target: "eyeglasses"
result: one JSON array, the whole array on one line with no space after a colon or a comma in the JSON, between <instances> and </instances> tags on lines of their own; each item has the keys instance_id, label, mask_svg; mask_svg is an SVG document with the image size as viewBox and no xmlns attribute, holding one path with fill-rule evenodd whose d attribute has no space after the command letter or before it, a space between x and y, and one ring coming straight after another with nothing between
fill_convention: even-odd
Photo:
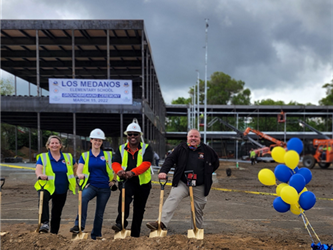
<instances>
[{"instance_id":1,"label":"eyeglasses","mask_svg":"<svg viewBox=\"0 0 333 250\"><path fill-rule=\"evenodd\" d=\"M127 135L128 137L135 136L135 137L139 135L139 133L127 133Z\"/></svg>"}]
</instances>

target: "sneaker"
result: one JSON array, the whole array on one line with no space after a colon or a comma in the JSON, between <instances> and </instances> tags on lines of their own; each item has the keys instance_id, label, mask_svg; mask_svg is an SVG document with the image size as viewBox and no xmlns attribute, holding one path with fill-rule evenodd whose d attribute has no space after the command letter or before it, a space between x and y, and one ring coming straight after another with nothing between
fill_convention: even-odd
<instances>
[{"instance_id":1,"label":"sneaker","mask_svg":"<svg viewBox=\"0 0 333 250\"><path fill-rule=\"evenodd\" d=\"M39 234L40 233L42 232L43 233L48 233L49 231L49 222L44 222L41 226L39 230Z\"/></svg>"},{"instance_id":2,"label":"sneaker","mask_svg":"<svg viewBox=\"0 0 333 250\"><path fill-rule=\"evenodd\" d=\"M79 227L75 225L75 226L70 229L70 233L71 232L75 234L78 234L79 232ZM85 231L84 230L83 226L82 228L81 226L81 232Z\"/></svg>"},{"instance_id":3,"label":"sneaker","mask_svg":"<svg viewBox=\"0 0 333 250\"><path fill-rule=\"evenodd\" d=\"M113 229L116 233L122 230L122 226L118 224L114 224L112 227L112 231Z\"/></svg>"},{"instance_id":4,"label":"sneaker","mask_svg":"<svg viewBox=\"0 0 333 250\"><path fill-rule=\"evenodd\" d=\"M150 222L146 223L146 226L152 231L157 230L158 228L158 221L154 221L156 222ZM164 230L166 229L166 227L163 223L162 221L161 224L161 229Z\"/></svg>"}]
</instances>

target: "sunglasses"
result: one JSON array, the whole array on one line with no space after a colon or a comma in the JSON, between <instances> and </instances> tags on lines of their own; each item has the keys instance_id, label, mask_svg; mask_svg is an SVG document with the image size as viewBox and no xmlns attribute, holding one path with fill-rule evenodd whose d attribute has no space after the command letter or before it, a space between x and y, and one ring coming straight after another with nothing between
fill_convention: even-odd
<instances>
[{"instance_id":1,"label":"sunglasses","mask_svg":"<svg viewBox=\"0 0 333 250\"><path fill-rule=\"evenodd\" d=\"M127 135L128 137L135 136L135 137L139 135L139 133L127 133Z\"/></svg>"}]
</instances>

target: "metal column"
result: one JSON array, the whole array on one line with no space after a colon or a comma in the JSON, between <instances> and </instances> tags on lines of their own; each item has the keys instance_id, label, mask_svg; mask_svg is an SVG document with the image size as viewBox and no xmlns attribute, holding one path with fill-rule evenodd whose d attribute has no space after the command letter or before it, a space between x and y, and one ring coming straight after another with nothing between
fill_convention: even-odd
<instances>
[{"instance_id":1,"label":"metal column","mask_svg":"<svg viewBox=\"0 0 333 250\"><path fill-rule=\"evenodd\" d=\"M141 76L142 94L142 98L141 102L142 108L142 131L146 130L145 129L145 115L144 104L145 94L144 96L145 88L145 84L144 73L145 75L144 68L144 61L145 57L144 52L145 47L144 40L144 29L143 29L141 34L141 57L142 55L141 65L142 69L141 70L142 74Z\"/></svg>"},{"instance_id":2,"label":"metal column","mask_svg":"<svg viewBox=\"0 0 333 250\"><path fill-rule=\"evenodd\" d=\"M74 156L73 156L76 161L77 161L76 156L76 113L73 113L73 144Z\"/></svg>"}]
</instances>

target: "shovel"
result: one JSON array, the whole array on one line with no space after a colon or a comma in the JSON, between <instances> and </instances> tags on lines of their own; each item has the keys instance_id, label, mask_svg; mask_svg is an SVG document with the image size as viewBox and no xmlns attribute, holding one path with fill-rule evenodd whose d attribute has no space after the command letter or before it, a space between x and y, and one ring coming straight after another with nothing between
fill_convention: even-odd
<instances>
[{"instance_id":1,"label":"shovel","mask_svg":"<svg viewBox=\"0 0 333 250\"><path fill-rule=\"evenodd\" d=\"M2 181L0 188L0 215L1 213L1 202L2 188L5 182L5 178L1 177L0 180L1 183ZM0 236L3 236L9 232L0 232Z\"/></svg>"},{"instance_id":2,"label":"shovel","mask_svg":"<svg viewBox=\"0 0 333 250\"><path fill-rule=\"evenodd\" d=\"M34 231L37 233L39 233L39 230L41 225L41 221L43 206L44 189L45 185L47 184L47 180L44 180L45 182L45 184L43 185L39 182L42 181L42 180L39 176L38 180L38 184L39 184L41 188L40 193L39 210L39 214L38 225L37 229Z\"/></svg>"},{"instance_id":3,"label":"shovel","mask_svg":"<svg viewBox=\"0 0 333 250\"><path fill-rule=\"evenodd\" d=\"M77 234L73 233L72 236L72 240L87 239L88 239L89 234L81 231L82 207L82 189L84 182L84 178L81 186L80 184L80 180L77 176L76 181L76 182L79 188L79 190L78 197L79 195L78 204L78 210L79 228L79 233Z\"/></svg>"},{"instance_id":4,"label":"shovel","mask_svg":"<svg viewBox=\"0 0 333 250\"><path fill-rule=\"evenodd\" d=\"M195 238L201 240L203 240L204 236L204 229L201 229L197 228L196 224L195 213L194 201L193 192L193 181L194 175L192 170L192 174L188 174L187 179L188 177L189 189L191 204L191 209L193 224L194 229L189 229L188 232L188 238Z\"/></svg>"},{"instance_id":5,"label":"shovel","mask_svg":"<svg viewBox=\"0 0 333 250\"><path fill-rule=\"evenodd\" d=\"M160 199L159 210L158 225L158 229L150 233L149 237L151 238L158 237L165 237L167 234L167 230L162 230L161 227L161 218L163 202L164 194L164 188L168 180L168 177L165 177L167 178L163 181L165 182L161 182L161 179L159 179L159 182L161 186Z\"/></svg>"},{"instance_id":6,"label":"shovel","mask_svg":"<svg viewBox=\"0 0 333 250\"><path fill-rule=\"evenodd\" d=\"M0 215L1 213L1 202L2 188L5 182L5 178L1 177L0 180L1 184L0 189Z\"/></svg>"},{"instance_id":7,"label":"shovel","mask_svg":"<svg viewBox=\"0 0 333 250\"><path fill-rule=\"evenodd\" d=\"M122 230L116 233L115 232L114 239L122 239L126 238L126 237L131 235L131 231L130 230L126 230L124 226L125 214L125 184L127 180L124 180L122 183L122 204L121 208L122 216Z\"/></svg>"}]
</instances>

